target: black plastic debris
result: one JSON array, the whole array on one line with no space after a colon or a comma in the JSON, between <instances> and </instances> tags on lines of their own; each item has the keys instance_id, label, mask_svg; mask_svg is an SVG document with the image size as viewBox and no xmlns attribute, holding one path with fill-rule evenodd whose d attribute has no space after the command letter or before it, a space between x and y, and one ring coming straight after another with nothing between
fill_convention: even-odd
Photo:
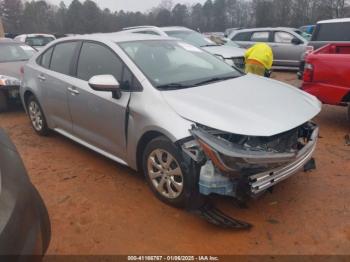
<instances>
[{"instance_id":1,"label":"black plastic debris","mask_svg":"<svg viewBox=\"0 0 350 262\"><path fill-rule=\"evenodd\" d=\"M306 172L311 171L316 169L316 162L314 158L313 158L309 160L310 161L306 163L304 167L304 172Z\"/></svg>"},{"instance_id":2,"label":"black plastic debris","mask_svg":"<svg viewBox=\"0 0 350 262\"><path fill-rule=\"evenodd\" d=\"M206 220L206 221L219 227L230 229L243 230L251 229L252 225L246 222L235 219L225 214L214 206L212 203L208 202L201 207L193 211L193 213L198 215L202 218Z\"/></svg>"}]
</instances>

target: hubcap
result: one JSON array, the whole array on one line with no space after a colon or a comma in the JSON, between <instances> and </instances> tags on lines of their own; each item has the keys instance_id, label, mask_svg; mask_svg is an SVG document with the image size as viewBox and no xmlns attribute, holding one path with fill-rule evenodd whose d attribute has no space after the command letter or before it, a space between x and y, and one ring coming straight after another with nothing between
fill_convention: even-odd
<instances>
[{"instance_id":1,"label":"hubcap","mask_svg":"<svg viewBox=\"0 0 350 262\"><path fill-rule=\"evenodd\" d=\"M155 150L149 155L147 164L148 168L148 174L151 180L153 185L158 192L164 196L168 198L173 199L177 198L182 192L183 188L183 175L180 167L178 163L174 157L168 152L164 150L159 149Z\"/></svg>"},{"instance_id":2,"label":"hubcap","mask_svg":"<svg viewBox=\"0 0 350 262\"><path fill-rule=\"evenodd\" d=\"M38 104L34 101L31 101L28 108L30 118L33 126L37 131L41 131L43 127L43 120L41 111Z\"/></svg>"}]
</instances>

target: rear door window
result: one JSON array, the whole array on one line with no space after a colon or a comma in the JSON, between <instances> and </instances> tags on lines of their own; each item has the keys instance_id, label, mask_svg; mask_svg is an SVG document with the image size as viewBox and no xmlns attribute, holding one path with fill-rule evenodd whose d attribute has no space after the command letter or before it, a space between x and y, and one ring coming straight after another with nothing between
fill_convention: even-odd
<instances>
[{"instance_id":1,"label":"rear door window","mask_svg":"<svg viewBox=\"0 0 350 262\"><path fill-rule=\"evenodd\" d=\"M69 75L71 67L72 60L74 57L75 52L78 45L78 42L65 42L63 43L57 44L54 49L51 60L50 69L56 72L58 72L64 74Z\"/></svg>"},{"instance_id":2,"label":"rear door window","mask_svg":"<svg viewBox=\"0 0 350 262\"><path fill-rule=\"evenodd\" d=\"M350 22L345 22L343 23L332 23L318 24L314 33L312 41L350 41Z\"/></svg>"},{"instance_id":3,"label":"rear door window","mask_svg":"<svg viewBox=\"0 0 350 262\"><path fill-rule=\"evenodd\" d=\"M269 42L269 32L267 31L261 31L259 32L254 32L251 37L251 40L249 41L256 42Z\"/></svg>"},{"instance_id":4,"label":"rear door window","mask_svg":"<svg viewBox=\"0 0 350 262\"><path fill-rule=\"evenodd\" d=\"M278 31L280 32L275 32L274 37L274 42L278 43L282 43L291 44L294 37L292 34L286 32Z\"/></svg>"}]
</instances>

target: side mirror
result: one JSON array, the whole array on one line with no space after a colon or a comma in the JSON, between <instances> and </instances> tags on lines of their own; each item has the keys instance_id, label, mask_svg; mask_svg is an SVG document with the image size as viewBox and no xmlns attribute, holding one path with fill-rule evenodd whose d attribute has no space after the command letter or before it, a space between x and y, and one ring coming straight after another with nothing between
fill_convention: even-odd
<instances>
[{"instance_id":1,"label":"side mirror","mask_svg":"<svg viewBox=\"0 0 350 262\"><path fill-rule=\"evenodd\" d=\"M299 45L303 43L302 40L298 39L300 38L294 37L296 38L293 38L291 42L293 43L291 44L298 45Z\"/></svg>"},{"instance_id":2,"label":"side mirror","mask_svg":"<svg viewBox=\"0 0 350 262\"><path fill-rule=\"evenodd\" d=\"M121 96L120 84L119 83L115 78L114 76L110 75L96 75L91 78L88 83L91 88L96 91L107 92L111 92L113 93L113 97L119 99Z\"/></svg>"}]
</instances>

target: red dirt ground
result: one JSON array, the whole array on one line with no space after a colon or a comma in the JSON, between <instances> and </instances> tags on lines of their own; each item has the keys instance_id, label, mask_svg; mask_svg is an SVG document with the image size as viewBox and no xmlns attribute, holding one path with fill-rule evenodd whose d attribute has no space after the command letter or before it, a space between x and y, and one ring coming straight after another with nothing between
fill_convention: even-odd
<instances>
[{"instance_id":1,"label":"red dirt ground","mask_svg":"<svg viewBox=\"0 0 350 262\"><path fill-rule=\"evenodd\" d=\"M341 107L324 106L323 111L316 119L321 129L319 144L315 156L317 163L317 170L307 173L302 172L276 186L273 194L266 194L262 198L249 202L249 209L238 209L229 198L216 198L217 205L227 213L236 218L251 222L254 226L251 230L239 232L219 229L184 211L175 209L160 202L152 194L141 175L107 159L57 134L45 138L37 136L32 129L25 114L19 110L0 115L0 124L10 135L22 156L32 181L40 192L48 208L52 225L52 240L47 254L214 254L350 254L350 146L345 145L345 135L350 133L350 125L346 116L346 109ZM290 73L275 73L273 77L294 84L298 84L295 75Z\"/></svg>"}]
</instances>

